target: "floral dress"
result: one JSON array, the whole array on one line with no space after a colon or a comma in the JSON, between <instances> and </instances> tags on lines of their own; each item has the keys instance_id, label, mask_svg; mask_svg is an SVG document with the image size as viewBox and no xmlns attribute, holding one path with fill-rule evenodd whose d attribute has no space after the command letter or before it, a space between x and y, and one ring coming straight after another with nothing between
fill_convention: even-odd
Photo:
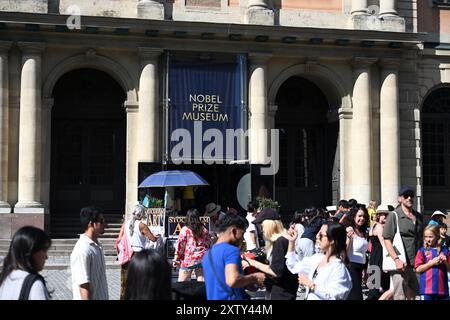
<instances>
[{"instance_id":1,"label":"floral dress","mask_svg":"<svg viewBox=\"0 0 450 320\"><path fill-rule=\"evenodd\" d=\"M180 232L176 246L176 253L180 260L182 269L183 268L191 267L200 264L204 255L211 246L211 238L209 233L207 229L203 227L200 238L194 237L192 230L185 226L184 226Z\"/></svg>"}]
</instances>

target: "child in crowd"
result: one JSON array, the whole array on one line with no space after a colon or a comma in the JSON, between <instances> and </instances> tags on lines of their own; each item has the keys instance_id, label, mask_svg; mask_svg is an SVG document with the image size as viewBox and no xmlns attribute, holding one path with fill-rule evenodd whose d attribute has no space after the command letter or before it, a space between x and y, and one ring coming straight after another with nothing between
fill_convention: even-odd
<instances>
[{"instance_id":1,"label":"child in crowd","mask_svg":"<svg viewBox=\"0 0 450 320\"><path fill-rule=\"evenodd\" d=\"M375 201L371 200L373 201L370 201L367 210L368 210L369 218L369 227L370 227L375 223L376 223L377 216L376 213L377 206Z\"/></svg>"},{"instance_id":2,"label":"child in crowd","mask_svg":"<svg viewBox=\"0 0 450 320\"><path fill-rule=\"evenodd\" d=\"M450 255L448 249L441 246L441 243L439 227L434 225L428 225L424 231L424 245L417 253L415 261L415 266L416 272L420 273L420 293L422 297L422 300L449 300L448 275L447 273L450 269Z\"/></svg>"}]
</instances>

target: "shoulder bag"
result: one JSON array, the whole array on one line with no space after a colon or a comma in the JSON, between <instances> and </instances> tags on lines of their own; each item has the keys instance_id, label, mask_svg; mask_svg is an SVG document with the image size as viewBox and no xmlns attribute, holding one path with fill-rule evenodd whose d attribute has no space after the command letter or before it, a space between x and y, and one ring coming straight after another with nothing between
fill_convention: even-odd
<instances>
[{"instance_id":1,"label":"shoulder bag","mask_svg":"<svg viewBox=\"0 0 450 320\"><path fill-rule=\"evenodd\" d=\"M404 245L401 236L398 223L398 217L397 212L393 211L391 212L395 215L396 225L396 231L395 235L393 239L393 247L397 255L401 261L406 262L406 257ZM395 264L395 260L391 257L386 248L384 244L382 245L383 251L383 260L382 265L383 271L396 271L397 269Z\"/></svg>"}]
</instances>

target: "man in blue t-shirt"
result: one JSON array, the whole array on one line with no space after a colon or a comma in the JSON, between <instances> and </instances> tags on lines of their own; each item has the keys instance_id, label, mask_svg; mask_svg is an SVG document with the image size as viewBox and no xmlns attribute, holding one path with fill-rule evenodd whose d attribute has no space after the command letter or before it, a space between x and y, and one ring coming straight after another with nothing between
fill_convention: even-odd
<instances>
[{"instance_id":1,"label":"man in blue t-shirt","mask_svg":"<svg viewBox=\"0 0 450 320\"><path fill-rule=\"evenodd\" d=\"M221 221L219 227L219 235L216 243L203 257L202 264L206 288L207 300L242 300L246 299L244 288L250 285L255 284L262 285L264 281L265 277L264 273L259 272L248 275L243 275L243 270L241 260L240 247L242 243L244 233L248 226L246 219L236 214L227 214Z\"/></svg>"}]
</instances>

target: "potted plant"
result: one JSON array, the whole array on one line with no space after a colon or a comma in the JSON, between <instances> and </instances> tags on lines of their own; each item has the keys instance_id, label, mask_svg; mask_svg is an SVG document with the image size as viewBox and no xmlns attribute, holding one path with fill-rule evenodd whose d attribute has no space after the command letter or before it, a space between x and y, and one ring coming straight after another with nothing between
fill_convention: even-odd
<instances>
[{"instance_id":1,"label":"potted plant","mask_svg":"<svg viewBox=\"0 0 450 320\"><path fill-rule=\"evenodd\" d=\"M256 200L258 203L259 210L261 210L265 208L272 208L276 210L279 210L280 206L277 201L274 201L274 200L270 198L260 197L256 197Z\"/></svg>"}]
</instances>

